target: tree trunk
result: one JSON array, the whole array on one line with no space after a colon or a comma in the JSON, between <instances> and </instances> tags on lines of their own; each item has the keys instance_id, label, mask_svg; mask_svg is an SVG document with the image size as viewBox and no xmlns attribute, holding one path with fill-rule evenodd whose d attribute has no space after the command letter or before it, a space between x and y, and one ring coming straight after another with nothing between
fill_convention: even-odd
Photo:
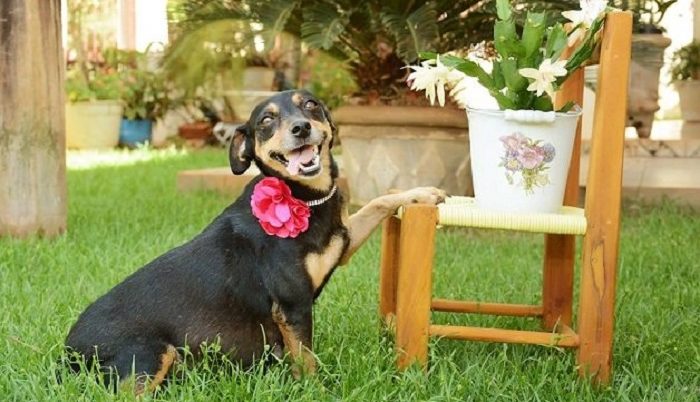
<instances>
[{"instance_id":1,"label":"tree trunk","mask_svg":"<svg viewBox=\"0 0 700 402\"><path fill-rule=\"evenodd\" d=\"M64 114L63 60L61 46L60 13L60 0L0 0L0 234L20 237L36 234L50 236L62 233L66 227L65 135Z\"/></svg>"}]
</instances>

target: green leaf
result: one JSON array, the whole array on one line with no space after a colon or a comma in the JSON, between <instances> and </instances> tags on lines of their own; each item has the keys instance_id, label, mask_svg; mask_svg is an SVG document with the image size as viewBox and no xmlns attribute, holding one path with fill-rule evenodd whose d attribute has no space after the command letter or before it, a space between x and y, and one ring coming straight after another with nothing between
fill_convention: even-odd
<instances>
[{"instance_id":1,"label":"green leaf","mask_svg":"<svg viewBox=\"0 0 700 402\"><path fill-rule=\"evenodd\" d=\"M345 28L349 21L349 15L341 12L337 7L331 4L321 3L314 7L304 8L303 13L303 17L304 21L301 26L301 35L303 40L313 47L328 50L337 42L339 37L345 30Z\"/></svg>"},{"instance_id":2,"label":"green leaf","mask_svg":"<svg viewBox=\"0 0 700 402\"><path fill-rule=\"evenodd\" d=\"M533 105L535 110L546 111L551 111L555 108L553 108L553 104L551 98L546 93L535 99Z\"/></svg>"},{"instance_id":3,"label":"green leaf","mask_svg":"<svg viewBox=\"0 0 700 402\"><path fill-rule=\"evenodd\" d=\"M517 103L512 100L508 97L499 91L490 91L491 96L495 98L501 110L510 109L515 110L519 109Z\"/></svg>"},{"instance_id":4,"label":"green leaf","mask_svg":"<svg viewBox=\"0 0 700 402\"><path fill-rule=\"evenodd\" d=\"M547 39L545 49L545 57L554 60L558 60L567 45L567 35L561 23L558 23L548 30L547 35Z\"/></svg>"},{"instance_id":5,"label":"green leaf","mask_svg":"<svg viewBox=\"0 0 700 402\"><path fill-rule=\"evenodd\" d=\"M434 52L422 51L418 53L418 55L421 60L435 60L438 55L438 53Z\"/></svg>"},{"instance_id":6,"label":"green leaf","mask_svg":"<svg viewBox=\"0 0 700 402\"><path fill-rule=\"evenodd\" d=\"M467 60L463 59L463 58L447 54L445 54L440 56L440 62L446 66L448 67L455 68L459 65Z\"/></svg>"},{"instance_id":7,"label":"green leaf","mask_svg":"<svg viewBox=\"0 0 700 402\"><path fill-rule=\"evenodd\" d=\"M421 51L431 48L437 41L439 37L438 23L438 16L433 2L427 2L410 14L399 14L391 10L387 7L380 14L382 23L386 26L396 41L396 52L404 61L409 62L417 59Z\"/></svg>"},{"instance_id":8,"label":"green leaf","mask_svg":"<svg viewBox=\"0 0 700 402\"><path fill-rule=\"evenodd\" d=\"M493 63L493 68L491 76L494 82L494 87L499 90L504 88L506 85L501 65L501 61L495 59Z\"/></svg>"},{"instance_id":9,"label":"green leaf","mask_svg":"<svg viewBox=\"0 0 700 402\"><path fill-rule=\"evenodd\" d=\"M605 14L594 21L591 27L587 32L583 40L574 51L568 60L566 66L565 66L568 72L567 76L561 77L557 80L557 84L560 84L566 80L569 76L586 62L592 55L597 45L596 34L602 29L605 19Z\"/></svg>"},{"instance_id":10,"label":"green leaf","mask_svg":"<svg viewBox=\"0 0 700 402\"><path fill-rule=\"evenodd\" d=\"M558 112L564 113L568 112L575 106L575 102L571 101L568 101L563 107L558 110Z\"/></svg>"},{"instance_id":11,"label":"green leaf","mask_svg":"<svg viewBox=\"0 0 700 402\"><path fill-rule=\"evenodd\" d=\"M497 21L494 26L494 46L502 58L515 57L522 57L524 54L524 49L517 36L515 23L512 21Z\"/></svg>"},{"instance_id":12,"label":"green leaf","mask_svg":"<svg viewBox=\"0 0 700 402\"><path fill-rule=\"evenodd\" d=\"M462 59L460 64L454 66L454 68L460 71L469 76L474 77L489 91L498 91L494 81L483 68L476 63L470 60L466 60Z\"/></svg>"},{"instance_id":13,"label":"green leaf","mask_svg":"<svg viewBox=\"0 0 700 402\"><path fill-rule=\"evenodd\" d=\"M265 43L265 48L270 49L274 44L274 38L279 34L284 31L288 21L292 13L300 4L300 0L290 0L289 2L275 1L268 1L253 3L260 20L264 27L262 33Z\"/></svg>"},{"instance_id":14,"label":"green leaf","mask_svg":"<svg viewBox=\"0 0 700 402\"><path fill-rule=\"evenodd\" d=\"M501 20L510 20L512 16L512 8L509 0L497 0L496 6L498 18Z\"/></svg>"},{"instance_id":15,"label":"green leaf","mask_svg":"<svg viewBox=\"0 0 700 402\"><path fill-rule=\"evenodd\" d=\"M505 83L509 90L515 92L525 90L529 83L527 79L521 75L518 71L518 60L514 58L509 58L501 60L501 67L505 81Z\"/></svg>"},{"instance_id":16,"label":"green leaf","mask_svg":"<svg viewBox=\"0 0 700 402\"><path fill-rule=\"evenodd\" d=\"M522 36L522 44L524 48L524 56L527 58L531 58L540 49L546 28L545 23L546 15L543 13L538 13L528 12Z\"/></svg>"}]
</instances>

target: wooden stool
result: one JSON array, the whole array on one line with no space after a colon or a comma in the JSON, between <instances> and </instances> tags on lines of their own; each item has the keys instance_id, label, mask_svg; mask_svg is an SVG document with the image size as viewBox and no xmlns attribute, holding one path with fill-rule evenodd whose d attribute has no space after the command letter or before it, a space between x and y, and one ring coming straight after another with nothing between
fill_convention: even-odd
<instances>
[{"instance_id":1,"label":"wooden stool","mask_svg":"<svg viewBox=\"0 0 700 402\"><path fill-rule=\"evenodd\" d=\"M580 149L580 123L578 129L566 188L565 207L557 214L515 215L480 210L466 197L456 197L439 206L417 205L407 207L396 216L385 221L383 228L380 288L380 312L387 321L395 320L398 367L403 368L415 362L426 365L429 335L466 340L551 345L577 349L581 376L592 375L595 382L606 383L610 380L616 275L619 234L622 169L632 18L628 12L613 12L608 15L603 34L589 170L584 209L577 209ZM436 225L492 228L545 233L545 243L542 305L527 305L457 301L432 298L432 266ZM545 332L525 331L461 326L431 325L430 318L431 311L541 317ZM572 328L573 275L576 235L584 235L578 322L575 332ZM559 106L572 99L581 105L583 94L583 73L580 69L566 82L557 99Z\"/></svg>"}]
</instances>

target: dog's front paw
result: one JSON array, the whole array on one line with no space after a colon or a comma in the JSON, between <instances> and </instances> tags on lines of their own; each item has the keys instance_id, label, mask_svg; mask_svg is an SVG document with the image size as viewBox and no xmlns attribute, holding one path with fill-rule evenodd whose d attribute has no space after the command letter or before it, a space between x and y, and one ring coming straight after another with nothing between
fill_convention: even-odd
<instances>
[{"instance_id":1,"label":"dog's front paw","mask_svg":"<svg viewBox=\"0 0 700 402\"><path fill-rule=\"evenodd\" d=\"M447 196L447 193L443 190L432 187L421 187L408 190L403 193L404 197L404 205L419 203L435 205L443 202Z\"/></svg>"}]
</instances>

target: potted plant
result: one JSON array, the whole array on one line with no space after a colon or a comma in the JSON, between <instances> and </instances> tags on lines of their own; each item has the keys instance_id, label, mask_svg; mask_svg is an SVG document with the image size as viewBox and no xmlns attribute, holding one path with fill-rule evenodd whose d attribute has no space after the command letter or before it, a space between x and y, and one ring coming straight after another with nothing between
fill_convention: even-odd
<instances>
[{"instance_id":1,"label":"potted plant","mask_svg":"<svg viewBox=\"0 0 700 402\"><path fill-rule=\"evenodd\" d=\"M673 55L671 75L679 94L681 111L683 119L687 122L691 122L700 124L700 42L695 41L677 50Z\"/></svg>"},{"instance_id":2,"label":"potted plant","mask_svg":"<svg viewBox=\"0 0 700 402\"><path fill-rule=\"evenodd\" d=\"M145 143L150 141L154 121L162 117L169 108L171 101L168 94L170 89L163 75L157 70L149 68L147 51L143 53L135 51L120 51L115 55L124 87L122 93L122 101L124 107L120 130L120 143L125 146L131 147Z\"/></svg>"},{"instance_id":3,"label":"potted plant","mask_svg":"<svg viewBox=\"0 0 700 402\"><path fill-rule=\"evenodd\" d=\"M111 148L117 146L119 139L119 128L123 109L120 101L121 91L121 79L115 70L91 67L86 69L76 68L68 70L66 76L66 89L68 101L65 108L66 126L66 147L71 148L83 149L98 148Z\"/></svg>"},{"instance_id":4,"label":"potted plant","mask_svg":"<svg viewBox=\"0 0 700 402\"><path fill-rule=\"evenodd\" d=\"M489 69L473 59L448 55L423 54L429 60L414 68L410 78L413 89L425 90L430 98L437 97L442 105L446 87L451 88L454 96L467 98L467 110L470 126L471 157L476 203L483 208L508 212L539 213L556 212L562 205L564 192L580 108L570 102L557 110L553 109L555 92L572 73L583 65L594 54L598 33L604 24L608 1L602 0L581 2L582 10L561 13L572 22L565 28L560 22L547 27L547 14L528 12L521 34L516 31L516 20L509 0L496 0L498 20L493 28L495 53ZM489 93L497 105L498 109L479 109L469 106L470 92L465 87L459 73L473 78ZM576 46L568 59L560 59L568 44Z\"/></svg>"}]
</instances>

